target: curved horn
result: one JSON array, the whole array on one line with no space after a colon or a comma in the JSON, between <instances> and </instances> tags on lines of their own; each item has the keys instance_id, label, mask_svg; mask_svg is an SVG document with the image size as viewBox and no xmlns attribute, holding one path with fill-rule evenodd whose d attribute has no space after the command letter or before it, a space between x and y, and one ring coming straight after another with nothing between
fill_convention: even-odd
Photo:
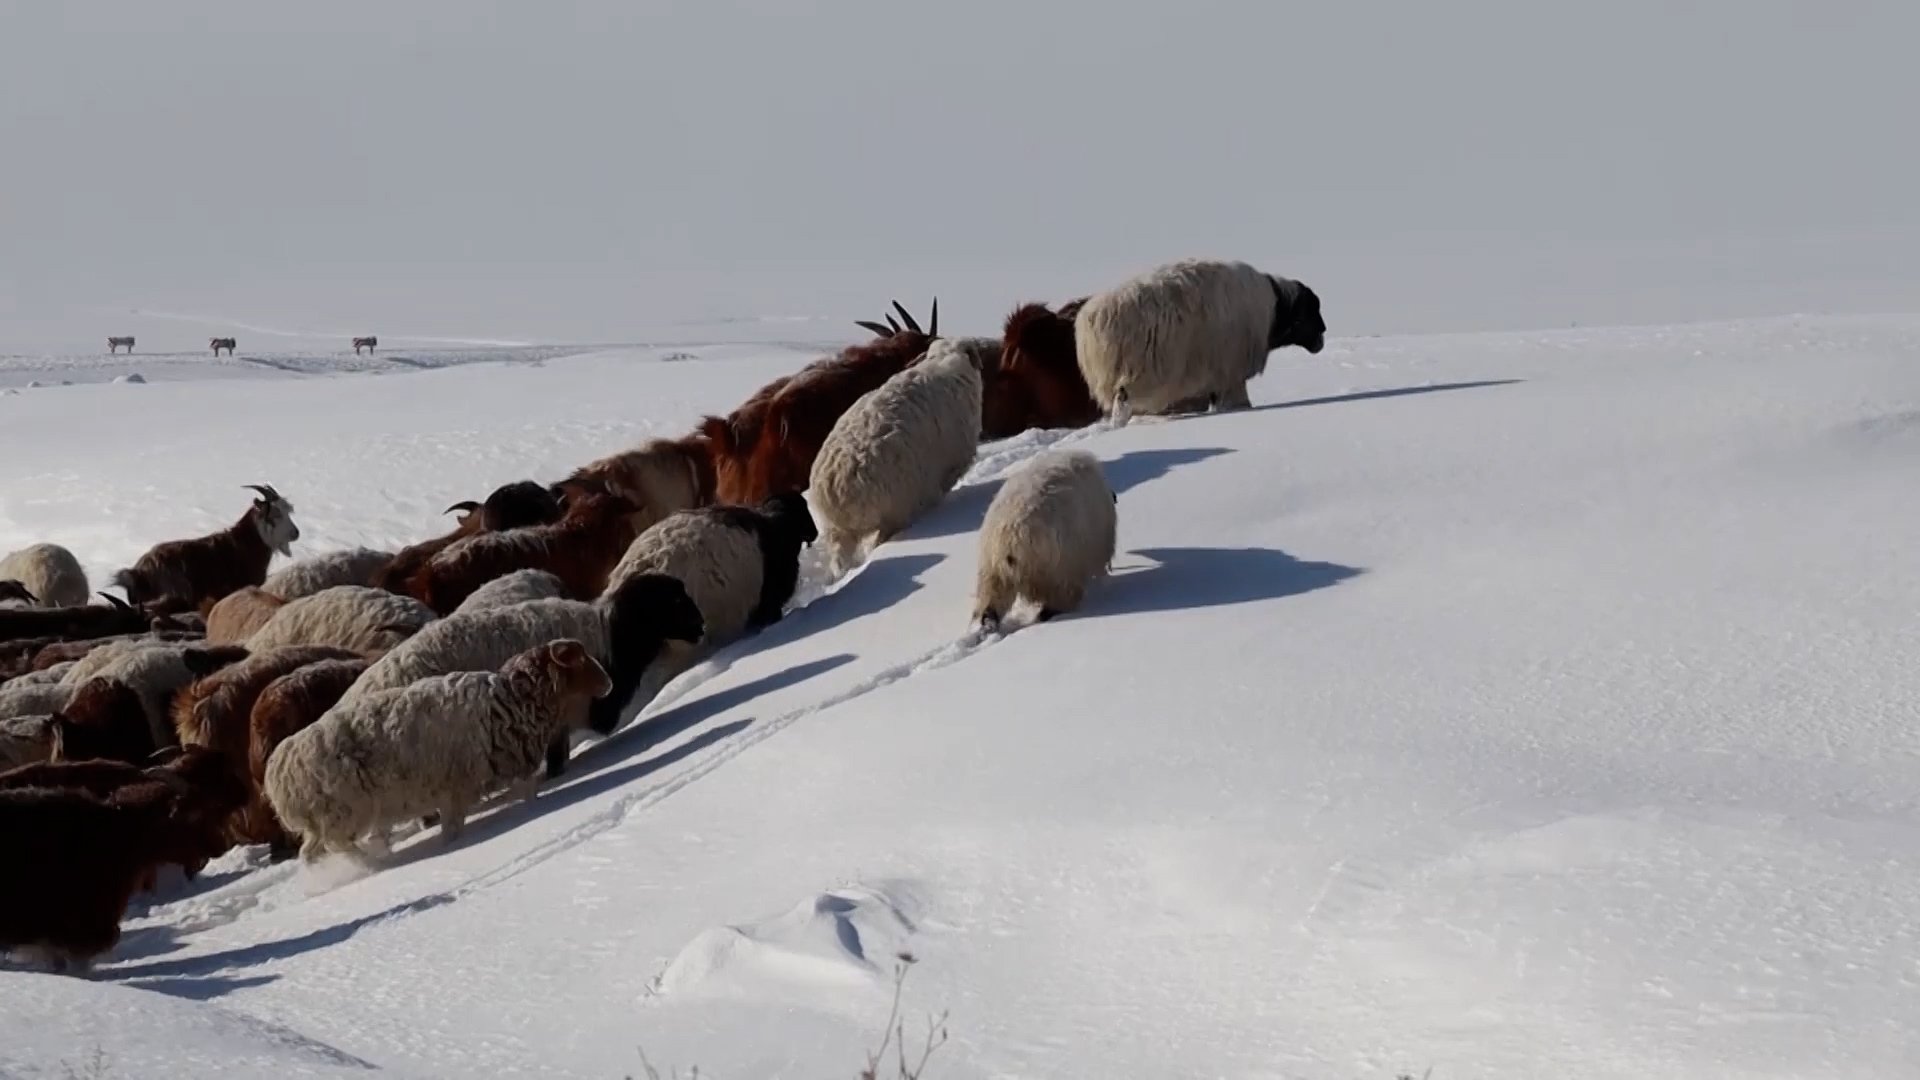
<instances>
[{"instance_id":1,"label":"curved horn","mask_svg":"<svg viewBox=\"0 0 1920 1080\"><path fill-rule=\"evenodd\" d=\"M100 592L98 595L105 599L112 606L117 609L126 610L132 610L131 605L117 597L105 592Z\"/></svg>"},{"instance_id":2,"label":"curved horn","mask_svg":"<svg viewBox=\"0 0 1920 1080\"><path fill-rule=\"evenodd\" d=\"M454 504L448 507L443 513L451 513L457 510L469 513L477 511L481 509L481 504L471 500L466 500Z\"/></svg>"},{"instance_id":3,"label":"curved horn","mask_svg":"<svg viewBox=\"0 0 1920 1080\"><path fill-rule=\"evenodd\" d=\"M893 332L881 324L876 322L864 320L856 320L856 325L877 335L883 337L889 336Z\"/></svg>"},{"instance_id":4,"label":"curved horn","mask_svg":"<svg viewBox=\"0 0 1920 1080\"><path fill-rule=\"evenodd\" d=\"M936 295L933 300L930 317L930 324L927 332L928 336L933 337L938 336L938 301Z\"/></svg>"},{"instance_id":5,"label":"curved horn","mask_svg":"<svg viewBox=\"0 0 1920 1080\"><path fill-rule=\"evenodd\" d=\"M250 484L243 487L259 492L263 499L270 503L275 503L285 501L271 485L258 485Z\"/></svg>"},{"instance_id":6,"label":"curved horn","mask_svg":"<svg viewBox=\"0 0 1920 1080\"><path fill-rule=\"evenodd\" d=\"M900 315L908 329L917 333L922 332L921 327L899 301L895 300L893 305Z\"/></svg>"}]
</instances>

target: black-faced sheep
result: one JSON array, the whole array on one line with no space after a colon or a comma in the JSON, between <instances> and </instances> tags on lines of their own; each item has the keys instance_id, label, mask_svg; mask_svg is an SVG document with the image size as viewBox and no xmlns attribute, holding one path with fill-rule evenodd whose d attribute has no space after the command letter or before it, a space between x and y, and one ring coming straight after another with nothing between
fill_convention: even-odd
<instances>
[{"instance_id":1,"label":"black-faced sheep","mask_svg":"<svg viewBox=\"0 0 1920 1080\"><path fill-rule=\"evenodd\" d=\"M542 642L566 638L583 641L613 679L612 693L587 708L586 724L603 735L616 728L623 707L659 661L666 642L697 643L705 630L700 612L682 582L669 576L637 573L624 579L592 603L562 599L540 600L451 616L434 622L378 660L348 692L342 705L372 691L401 688L421 679L459 671L497 671L508 659ZM548 759L549 777L563 774L566 763L566 742L563 738Z\"/></svg>"},{"instance_id":2,"label":"black-faced sheep","mask_svg":"<svg viewBox=\"0 0 1920 1080\"><path fill-rule=\"evenodd\" d=\"M982 380L978 355L956 340L940 338L930 346L925 357L852 405L834 424L812 465L809 490L835 573L846 571L869 540L882 543L938 504L966 472L974 458L980 435Z\"/></svg>"},{"instance_id":3,"label":"black-faced sheep","mask_svg":"<svg viewBox=\"0 0 1920 1080\"><path fill-rule=\"evenodd\" d=\"M533 795L531 781L556 737L564 734L568 720L583 712L569 704L604 697L612 686L608 675L580 641L564 639L540 645L510 659L499 672L459 672L416 682L402 689L377 691L337 706L316 723L284 740L267 761L265 790L271 806L287 830L302 837L302 859L313 860L330 851L359 851L362 838L371 835L378 851L392 825L437 812L443 841L450 844L461 833L468 811L492 791L512 784L523 797Z\"/></svg>"},{"instance_id":4,"label":"black-faced sheep","mask_svg":"<svg viewBox=\"0 0 1920 1080\"><path fill-rule=\"evenodd\" d=\"M120 923L131 895L164 864L196 867L226 848L224 821L244 802L244 789L223 758L214 755L176 764L172 775L117 787L107 799L82 790L39 787L0 792L0 865L33 872L32 886L0 889L0 947L37 952L57 969L84 968L118 942Z\"/></svg>"},{"instance_id":5,"label":"black-faced sheep","mask_svg":"<svg viewBox=\"0 0 1920 1080\"><path fill-rule=\"evenodd\" d=\"M246 642L248 649L259 651L298 645L323 645L360 652L380 652L390 648L435 618L434 612L418 600L368 586L341 585L295 600L278 609Z\"/></svg>"},{"instance_id":6,"label":"black-faced sheep","mask_svg":"<svg viewBox=\"0 0 1920 1080\"><path fill-rule=\"evenodd\" d=\"M260 587L267 593L287 601L297 600L329 588L345 585L371 586L382 570L395 559L394 553L359 547L309 557L291 563L268 576Z\"/></svg>"},{"instance_id":7,"label":"black-faced sheep","mask_svg":"<svg viewBox=\"0 0 1920 1080\"><path fill-rule=\"evenodd\" d=\"M1224 409L1248 407L1247 382L1265 371L1269 352L1293 344L1317 354L1324 346L1325 327L1317 294L1300 282L1266 274L1243 262L1189 259L1164 265L1087 300L1075 320L1076 353L1091 396L1121 424L1134 413L1159 413L1205 401Z\"/></svg>"},{"instance_id":8,"label":"black-faced sheep","mask_svg":"<svg viewBox=\"0 0 1920 1080\"><path fill-rule=\"evenodd\" d=\"M154 605L157 610L192 610L246 586L263 584L273 554L290 555L290 546L301 535L292 518L292 506L269 485L247 485L260 493L246 513L228 529L196 539L169 541L153 547L129 568L116 574L114 583L124 589L130 602L142 606Z\"/></svg>"},{"instance_id":9,"label":"black-faced sheep","mask_svg":"<svg viewBox=\"0 0 1920 1080\"><path fill-rule=\"evenodd\" d=\"M1117 542L1117 498L1107 483L1098 460L1082 450L1049 450L1037 455L1005 482L990 504L981 528L974 621L988 629L996 628L1018 598L1026 597L1041 603L1040 621L1079 607L1089 583L1104 574L1112 562Z\"/></svg>"},{"instance_id":10,"label":"black-faced sheep","mask_svg":"<svg viewBox=\"0 0 1920 1080\"><path fill-rule=\"evenodd\" d=\"M287 600L260 587L247 586L211 603L205 612L206 638L209 644L243 644L286 604Z\"/></svg>"},{"instance_id":11,"label":"black-faced sheep","mask_svg":"<svg viewBox=\"0 0 1920 1080\"><path fill-rule=\"evenodd\" d=\"M570 596L580 600L598 595L605 587L608 574L637 533L634 506L623 497L607 492L591 492L570 498L565 515L554 524L486 533L459 541L434 556L406 590L436 612L450 613L474 591L495 578L523 569L547 569L566 583Z\"/></svg>"},{"instance_id":12,"label":"black-faced sheep","mask_svg":"<svg viewBox=\"0 0 1920 1080\"><path fill-rule=\"evenodd\" d=\"M26 595L26 602L35 606L55 608L80 606L87 603L91 591L84 571L76 557L66 548L50 543L40 543L0 558L0 585L13 581Z\"/></svg>"}]
</instances>

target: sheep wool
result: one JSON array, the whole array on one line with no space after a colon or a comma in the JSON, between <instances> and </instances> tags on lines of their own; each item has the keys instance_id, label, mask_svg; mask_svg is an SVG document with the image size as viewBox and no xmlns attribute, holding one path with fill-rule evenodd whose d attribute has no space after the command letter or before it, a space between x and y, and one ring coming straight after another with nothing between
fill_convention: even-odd
<instances>
[{"instance_id":1,"label":"sheep wool","mask_svg":"<svg viewBox=\"0 0 1920 1080\"><path fill-rule=\"evenodd\" d=\"M508 606L534 600L564 598L566 590L565 585L556 575L544 570L529 569L514 572L495 579L483 585L466 598L452 614L470 613Z\"/></svg>"},{"instance_id":2,"label":"sheep wool","mask_svg":"<svg viewBox=\"0 0 1920 1080\"><path fill-rule=\"evenodd\" d=\"M284 827L303 838L302 857L310 861L328 852L354 850L370 834L378 851L392 825L430 813L438 813L444 842L458 837L469 809L497 787L528 781L539 767L550 742L563 726L569 700L602 696L611 688L607 674L579 641L558 640L514 657L500 672L458 672L360 696L329 711L318 722L288 737L268 758L264 780L267 798Z\"/></svg>"},{"instance_id":3,"label":"sheep wool","mask_svg":"<svg viewBox=\"0 0 1920 1080\"><path fill-rule=\"evenodd\" d=\"M267 576L261 587L265 591L284 600L296 600L336 586L373 584L375 577L395 558L393 553L360 547L318 555L295 561Z\"/></svg>"},{"instance_id":4,"label":"sheep wool","mask_svg":"<svg viewBox=\"0 0 1920 1080\"><path fill-rule=\"evenodd\" d=\"M1006 481L991 503L981 527L974 621L990 629L997 626L1019 597L1031 598L1041 604L1040 621L1079 607L1089 583L1103 575L1112 562L1117 542L1117 505L1097 459L1083 450L1050 450L1038 455Z\"/></svg>"},{"instance_id":5,"label":"sheep wool","mask_svg":"<svg viewBox=\"0 0 1920 1080\"><path fill-rule=\"evenodd\" d=\"M368 586L342 584L290 602L278 610L246 641L251 649L264 650L297 645L324 645L361 652L385 651L435 619L433 611L418 600Z\"/></svg>"},{"instance_id":6,"label":"sheep wool","mask_svg":"<svg viewBox=\"0 0 1920 1080\"><path fill-rule=\"evenodd\" d=\"M1222 407L1247 407L1247 382L1265 371L1270 350L1293 343L1318 353L1324 332L1317 297L1297 282L1272 277L1243 262L1190 259L1164 265L1090 298L1075 317L1075 340L1078 363L1093 399L1121 424L1133 413L1158 413L1215 402Z\"/></svg>"},{"instance_id":7,"label":"sheep wool","mask_svg":"<svg viewBox=\"0 0 1920 1080\"><path fill-rule=\"evenodd\" d=\"M980 366L984 352L962 339L935 340L922 361L888 379L880 388L862 397L834 424L811 468L809 491L835 573L846 571L869 538L882 543L938 504L971 467L979 440L983 383Z\"/></svg>"},{"instance_id":8,"label":"sheep wool","mask_svg":"<svg viewBox=\"0 0 1920 1080\"><path fill-rule=\"evenodd\" d=\"M30 593L38 606L47 608L80 606L88 602L90 591L87 578L77 558L68 549L56 544L42 542L0 558L0 581L16 581Z\"/></svg>"}]
</instances>

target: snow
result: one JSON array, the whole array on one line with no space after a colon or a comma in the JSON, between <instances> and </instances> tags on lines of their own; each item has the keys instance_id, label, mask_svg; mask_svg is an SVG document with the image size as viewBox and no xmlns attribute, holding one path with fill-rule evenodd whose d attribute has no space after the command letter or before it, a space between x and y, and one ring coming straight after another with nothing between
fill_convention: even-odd
<instances>
[{"instance_id":1,"label":"snow","mask_svg":"<svg viewBox=\"0 0 1920 1080\"><path fill-rule=\"evenodd\" d=\"M949 1014L937 1077L1297 1076L1882 1077L1920 1069L1920 883L1916 465L1920 467L1920 317L1819 316L1666 326L1332 340L1323 355L1276 354L1248 412L1029 435L988 447L948 503L840 582L810 566L795 612L682 677L631 727L581 751L562 785L478 818L450 850L428 829L377 867L265 865L261 851L236 852L131 916L121 946L86 979L0 972L0 1076L59 1076L100 1050L111 1076L349 1074L620 1077L651 1063L723 1078L853 1076L880 1038L899 952L914 956L901 1007L913 1043L929 1013ZM563 357L515 353L371 378L322 355L234 378L168 377L150 357L129 357L149 384L46 386L0 397L0 549L49 538L71 545L97 581L154 541L223 524L244 509L243 483L272 482L299 507L297 552L401 543L440 528L445 505L523 475L543 478L649 434L674 434L809 358L800 349L748 344L617 349ZM1044 445L1069 443L1099 455L1121 498L1117 572L1073 616L983 637L967 628L976 526L998 482Z\"/></svg>"}]
</instances>

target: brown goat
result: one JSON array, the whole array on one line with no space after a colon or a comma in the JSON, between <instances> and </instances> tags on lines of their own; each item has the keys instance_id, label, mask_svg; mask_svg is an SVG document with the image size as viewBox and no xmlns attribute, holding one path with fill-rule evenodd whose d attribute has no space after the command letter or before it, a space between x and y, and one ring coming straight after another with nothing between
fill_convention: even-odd
<instances>
[{"instance_id":1,"label":"brown goat","mask_svg":"<svg viewBox=\"0 0 1920 1080\"><path fill-rule=\"evenodd\" d=\"M636 508L627 499L609 492L591 492L572 499L566 515L556 523L470 537L437 554L411 584L408 592L442 615L449 613L479 587L496 578L523 569L547 570L561 579L571 597L590 600L604 590L608 576L638 533Z\"/></svg>"},{"instance_id":2,"label":"brown goat","mask_svg":"<svg viewBox=\"0 0 1920 1080\"><path fill-rule=\"evenodd\" d=\"M287 601L256 586L248 586L203 606L207 626L206 639L210 644L241 644L270 619Z\"/></svg>"},{"instance_id":3,"label":"brown goat","mask_svg":"<svg viewBox=\"0 0 1920 1080\"><path fill-rule=\"evenodd\" d=\"M194 539L163 542L148 551L132 567L115 574L114 583L124 589L131 603L164 611L192 611L250 585L258 586L265 580L273 554L290 555L290 545L301 536L291 517L292 506L269 485L248 485L260 493L246 513L226 530Z\"/></svg>"},{"instance_id":4,"label":"brown goat","mask_svg":"<svg viewBox=\"0 0 1920 1080\"><path fill-rule=\"evenodd\" d=\"M0 947L39 950L57 969L82 968L118 943L120 923L133 892L163 865L199 866L226 849L225 822L245 801L245 788L223 757L213 755L177 763L168 775L119 786L105 799L83 790L39 787L0 792L0 864L33 876L31 886L0 889Z\"/></svg>"},{"instance_id":5,"label":"brown goat","mask_svg":"<svg viewBox=\"0 0 1920 1080\"><path fill-rule=\"evenodd\" d=\"M94 678L75 689L65 707L51 718L52 747L49 760L56 762L103 760L133 763L149 758L157 749L140 694L118 679Z\"/></svg>"},{"instance_id":6,"label":"brown goat","mask_svg":"<svg viewBox=\"0 0 1920 1080\"><path fill-rule=\"evenodd\" d=\"M457 542L482 533L553 523L561 519L562 509L556 494L532 481L518 481L494 489L483 503L466 501L453 504L443 513L462 512L457 524L451 532L402 549L374 579L373 587L408 596L410 584L436 555Z\"/></svg>"},{"instance_id":7,"label":"brown goat","mask_svg":"<svg viewBox=\"0 0 1920 1080\"><path fill-rule=\"evenodd\" d=\"M301 668L272 682L263 690L251 709L247 758L251 795L246 805L230 822L230 837L237 843L267 843L274 858L291 857L298 845L287 835L262 792L267 762L280 743L311 724L341 700L349 688L372 663L365 659L321 661Z\"/></svg>"},{"instance_id":8,"label":"brown goat","mask_svg":"<svg viewBox=\"0 0 1920 1080\"><path fill-rule=\"evenodd\" d=\"M1007 318L999 362L985 372L981 436L983 441L1010 437L1031 429L1080 428L1098 421L1102 412L1089 392L1077 363L1073 315L1084 301L1071 301L1056 312L1038 304L1024 304Z\"/></svg>"},{"instance_id":9,"label":"brown goat","mask_svg":"<svg viewBox=\"0 0 1920 1080\"><path fill-rule=\"evenodd\" d=\"M0 642L36 639L70 641L143 633L152 627L154 620L151 614L102 592L108 603L56 608L0 609Z\"/></svg>"},{"instance_id":10,"label":"brown goat","mask_svg":"<svg viewBox=\"0 0 1920 1080\"><path fill-rule=\"evenodd\" d=\"M641 531L673 512L712 504L717 480L711 443L706 437L698 434L675 440L653 439L631 449L600 458L580 467L553 488L568 500L595 491L609 492L623 497L639 509L635 527Z\"/></svg>"},{"instance_id":11,"label":"brown goat","mask_svg":"<svg viewBox=\"0 0 1920 1080\"><path fill-rule=\"evenodd\" d=\"M758 505L777 493L806 490L814 459L837 420L859 399L923 357L937 334L937 300L929 328L925 331L895 302L909 326L902 330L815 361L791 375L764 387L726 418L706 416L699 429L713 445L717 481L716 501L723 504Z\"/></svg>"}]
</instances>

